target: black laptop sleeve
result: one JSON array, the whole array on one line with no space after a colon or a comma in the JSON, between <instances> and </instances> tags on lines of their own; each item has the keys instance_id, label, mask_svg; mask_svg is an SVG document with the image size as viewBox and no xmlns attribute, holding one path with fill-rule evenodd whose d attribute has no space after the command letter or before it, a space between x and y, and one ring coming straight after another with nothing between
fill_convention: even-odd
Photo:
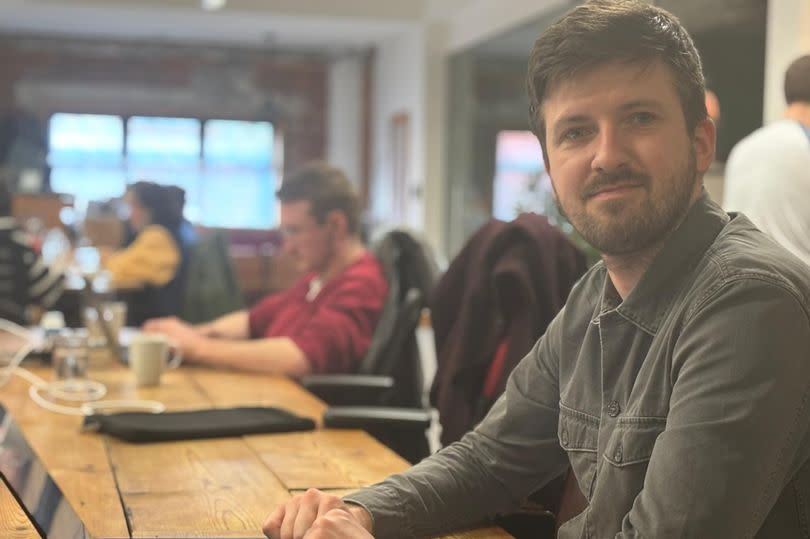
<instances>
[{"instance_id":1,"label":"black laptop sleeve","mask_svg":"<svg viewBox=\"0 0 810 539\"><path fill-rule=\"evenodd\" d=\"M312 419L297 416L283 409L268 407L241 407L232 408L160 413L132 412L87 416L84 421L83 430L101 432L129 442L139 443L239 436L253 434L302 431L313 430L316 426Z\"/></svg>"}]
</instances>

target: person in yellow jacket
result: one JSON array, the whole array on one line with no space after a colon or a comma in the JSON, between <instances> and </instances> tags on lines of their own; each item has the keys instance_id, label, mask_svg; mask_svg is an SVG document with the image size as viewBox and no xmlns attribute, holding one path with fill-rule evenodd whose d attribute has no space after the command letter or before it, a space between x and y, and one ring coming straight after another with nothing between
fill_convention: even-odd
<instances>
[{"instance_id":1,"label":"person in yellow jacket","mask_svg":"<svg viewBox=\"0 0 810 539\"><path fill-rule=\"evenodd\" d=\"M129 222L135 235L128 246L115 252L101 254L102 265L110 274L113 285L128 305L127 324L140 326L147 318L176 315L180 312L184 283L184 244L181 238L181 227L183 223L182 206L174 192L178 188L171 188L147 181L139 181L129 186L125 198L129 211Z\"/></svg>"}]
</instances>

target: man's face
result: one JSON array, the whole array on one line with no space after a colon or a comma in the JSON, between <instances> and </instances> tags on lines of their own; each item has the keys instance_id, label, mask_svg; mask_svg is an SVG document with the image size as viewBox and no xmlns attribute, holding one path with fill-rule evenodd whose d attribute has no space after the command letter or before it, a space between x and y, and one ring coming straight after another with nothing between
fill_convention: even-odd
<instances>
[{"instance_id":1,"label":"man's face","mask_svg":"<svg viewBox=\"0 0 810 539\"><path fill-rule=\"evenodd\" d=\"M615 62L596 67L552 86L543 105L545 122L549 171L561 210L585 239L604 254L620 255L638 252L655 244L673 230L702 190L701 179L714 157L714 127L710 120L702 122L693 133L688 133L684 115L671 72L661 61L643 65Z\"/></svg>"},{"instance_id":2,"label":"man's face","mask_svg":"<svg viewBox=\"0 0 810 539\"><path fill-rule=\"evenodd\" d=\"M281 203L280 218L280 225L284 238L284 249L296 259L302 271L314 271L321 272L326 268L334 250L334 237L330 232L328 224L319 224L311 212L311 203L307 201L293 201Z\"/></svg>"}]
</instances>

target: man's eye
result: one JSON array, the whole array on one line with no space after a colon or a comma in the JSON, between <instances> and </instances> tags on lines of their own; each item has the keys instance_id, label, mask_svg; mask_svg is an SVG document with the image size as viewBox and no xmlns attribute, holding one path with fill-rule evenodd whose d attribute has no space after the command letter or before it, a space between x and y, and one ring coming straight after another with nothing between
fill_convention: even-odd
<instances>
[{"instance_id":1,"label":"man's eye","mask_svg":"<svg viewBox=\"0 0 810 539\"><path fill-rule=\"evenodd\" d=\"M575 141L587 136L590 130L587 128L580 127L578 128L574 128L567 130L563 134L562 139L565 141Z\"/></svg>"},{"instance_id":2,"label":"man's eye","mask_svg":"<svg viewBox=\"0 0 810 539\"><path fill-rule=\"evenodd\" d=\"M646 112L637 112L632 115L630 119L631 123L638 125L646 125L652 123L656 117L652 113Z\"/></svg>"}]
</instances>

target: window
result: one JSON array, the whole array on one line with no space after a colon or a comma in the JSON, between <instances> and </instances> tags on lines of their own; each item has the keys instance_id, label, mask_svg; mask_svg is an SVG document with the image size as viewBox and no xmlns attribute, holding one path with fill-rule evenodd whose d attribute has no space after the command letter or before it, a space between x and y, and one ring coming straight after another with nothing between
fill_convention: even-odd
<instances>
[{"instance_id":1,"label":"window","mask_svg":"<svg viewBox=\"0 0 810 539\"><path fill-rule=\"evenodd\" d=\"M128 183L143 179L181 186L186 192L185 216L193 222L207 226L238 228L271 228L278 222L274 194L279 163L274 158L274 131L271 123L215 119L202 122L198 119L136 116L126 119L116 116L59 113L51 116L49 162L52 168L51 185L54 191L74 194L78 211L83 212L90 201L121 196Z\"/></svg>"},{"instance_id":2,"label":"window","mask_svg":"<svg viewBox=\"0 0 810 539\"><path fill-rule=\"evenodd\" d=\"M266 122L251 122L220 120L210 120L205 123L203 133L203 182L206 187L202 190L200 204L206 224L213 226L229 226L237 228L268 228L276 224L276 207L274 189L276 182L272 161L273 131L272 125ZM230 199L230 204L223 204Z\"/></svg>"},{"instance_id":3,"label":"window","mask_svg":"<svg viewBox=\"0 0 810 539\"><path fill-rule=\"evenodd\" d=\"M124 168L124 130L122 118L115 116L67 114L60 113L51 116L49 134L49 151L48 160L51 167L51 186L54 191L74 194L77 209L83 213L89 200L106 199L123 195L126 184L126 176Z\"/></svg>"},{"instance_id":4,"label":"window","mask_svg":"<svg viewBox=\"0 0 810 539\"><path fill-rule=\"evenodd\" d=\"M192 222L208 225L202 218L199 206L199 192L201 185L201 123L198 119L178 118L146 117L135 116L127 120L126 160L127 164L127 178L132 182L140 180L150 180L160 183L180 186L186 191L186 203L183 214Z\"/></svg>"},{"instance_id":5,"label":"window","mask_svg":"<svg viewBox=\"0 0 810 539\"><path fill-rule=\"evenodd\" d=\"M496 139L496 170L493 193L493 216L501 220L510 221L523 212L532 212L547 216L552 223L557 225L567 232L570 226L559 213L556 205L552 186L544 165L542 150L536 136L530 131L500 131Z\"/></svg>"}]
</instances>

